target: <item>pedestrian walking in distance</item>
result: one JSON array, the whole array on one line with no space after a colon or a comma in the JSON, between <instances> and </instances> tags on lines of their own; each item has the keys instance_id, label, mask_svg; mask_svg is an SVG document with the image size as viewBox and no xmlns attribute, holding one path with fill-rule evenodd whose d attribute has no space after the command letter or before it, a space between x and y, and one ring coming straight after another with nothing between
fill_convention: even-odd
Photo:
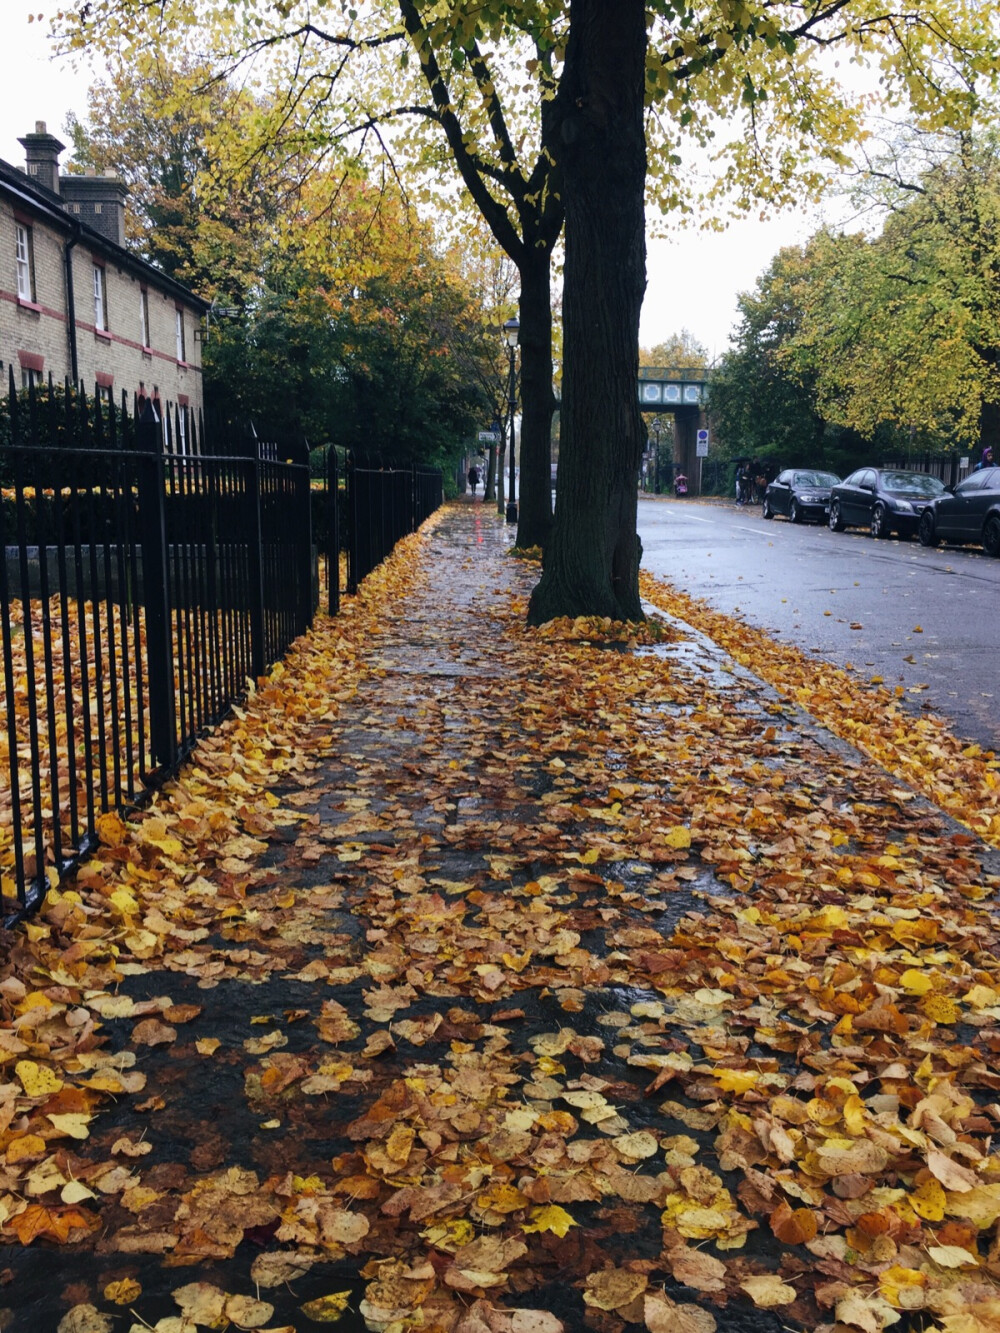
<instances>
[{"instance_id":1,"label":"pedestrian walking in distance","mask_svg":"<svg viewBox=\"0 0 1000 1333\"><path fill-rule=\"evenodd\" d=\"M477 466L471 466L468 472L468 482L471 488L474 498L479 480L479 472Z\"/></svg>"}]
</instances>

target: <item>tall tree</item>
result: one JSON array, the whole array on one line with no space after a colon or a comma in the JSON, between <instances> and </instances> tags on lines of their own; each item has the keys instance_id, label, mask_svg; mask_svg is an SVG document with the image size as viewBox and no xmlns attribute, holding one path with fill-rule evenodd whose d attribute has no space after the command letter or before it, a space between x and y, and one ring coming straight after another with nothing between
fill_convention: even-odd
<instances>
[{"instance_id":1,"label":"tall tree","mask_svg":"<svg viewBox=\"0 0 1000 1333\"><path fill-rule=\"evenodd\" d=\"M564 360L558 501L552 542L546 552L543 575L529 602L529 621L538 624L559 615L598 615L626 621L643 618L638 589L639 546L636 530L637 478L646 436L637 399L639 317L645 285L645 237L644 204L646 153L642 94L646 67L646 17L644 0L621 0L612 7L599 0L571 0L566 63L555 104L566 212L566 251L563 316Z\"/></svg>"}]
</instances>

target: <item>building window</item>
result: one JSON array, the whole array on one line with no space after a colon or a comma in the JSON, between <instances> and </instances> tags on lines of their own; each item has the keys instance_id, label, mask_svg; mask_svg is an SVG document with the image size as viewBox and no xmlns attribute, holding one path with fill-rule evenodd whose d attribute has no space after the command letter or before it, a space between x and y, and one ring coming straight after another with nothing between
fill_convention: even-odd
<instances>
[{"instance_id":1,"label":"building window","mask_svg":"<svg viewBox=\"0 0 1000 1333\"><path fill-rule=\"evenodd\" d=\"M187 408L184 406L178 406L176 417L177 427L177 452L183 454L187 454Z\"/></svg>"},{"instance_id":2,"label":"building window","mask_svg":"<svg viewBox=\"0 0 1000 1333\"><path fill-rule=\"evenodd\" d=\"M148 293L146 289L140 289L140 322L141 344L143 348L151 347L150 335L149 312L149 304Z\"/></svg>"},{"instance_id":3,"label":"building window","mask_svg":"<svg viewBox=\"0 0 1000 1333\"><path fill-rule=\"evenodd\" d=\"M94 316L95 328L99 331L106 331L108 327L105 276L104 269L99 265L94 265Z\"/></svg>"},{"instance_id":4,"label":"building window","mask_svg":"<svg viewBox=\"0 0 1000 1333\"><path fill-rule=\"evenodd\" d=\"M42 381L42 373L36 369L26 366L21 366L21 388L26 390L32 387L36 387L40 385Z\"/></svg>"},{"instance_id":5,"label":"building window","mask_svg":"<svg viewBox=\"0 0 1000 1333\"><path fill-rule=\"evenodd\" d=\"M183 313L180 309L175 310L176 324L176 358L178 362L186 362L185 347L185 335Z\"/></svg>"},{"instance_id":6,"label":"building window","mask_svg":"<svg viewBox=\"0 0 1000 1333\"><path fill-rule=\"evenodd\" d=\"M15 226L16 242L17 292L19 299L29 302L35 302L35 291L32 228L19 223Z\"/></svg>"}]
</instances>

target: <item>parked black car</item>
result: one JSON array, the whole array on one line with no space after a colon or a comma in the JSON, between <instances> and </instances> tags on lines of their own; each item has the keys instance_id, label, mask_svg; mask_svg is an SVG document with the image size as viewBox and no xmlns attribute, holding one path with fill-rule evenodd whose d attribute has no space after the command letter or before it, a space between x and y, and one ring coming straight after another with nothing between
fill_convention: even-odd
<instances>
[{"instance_id":1,"label":"parked black car","mask_svg":"<svg viewBox=\"0 0 1000 1333\"><path fill-rule=\"evenodd\" d=\"M954 492L937 498L920 514L919 537L924 546L936 546L941 540L961 543L980 542L988 555L1000 556L1000 466L974 471L955 487Z\"/></svg>"},{"instance_id":2,"label":"parked black car","mask_svg":"<svg viewBox=\"0 0 1000 1333\"><path fill-rule=\"evenodd\" d=\"M867 526L874 538L888 537L893 530L902 536L910 536L917 532L921 514L932 501L946 493L946 489L939 479L927 473L868 467L862 467L835 486L831 492L828 524L831 530L840 531L846 526Z\"/></svg>"},{"instance_id":3,"label":"parked black car","mask_svg":"<svg viewBox=\"0 0 1000 1333\"><path fill-rule=\"evenodd\" d=\"M807 517L822 521L826 518L831 490L841 479L835 474L811 469L785 469L768 485L764 495L762 512L764 519L771 519L777 514L785 514L793 522L798 522Z\"/></svg>"}]
</instances>

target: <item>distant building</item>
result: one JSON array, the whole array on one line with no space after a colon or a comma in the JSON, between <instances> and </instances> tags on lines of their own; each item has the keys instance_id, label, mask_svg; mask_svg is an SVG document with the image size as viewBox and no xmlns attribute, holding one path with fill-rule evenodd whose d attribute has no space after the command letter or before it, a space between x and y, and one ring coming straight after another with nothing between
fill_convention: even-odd
<instances>
[{"instance_id":1,"label":"distant building","mask_svg":"<svg viewBox=\"0 0 1000 1333\"><path fill-rule=\"evenodd\" d=\"M7 385L9 366L21 387L49 378L83 383L84 389L120 403L124 389L130 408L136 397L158 401L163 409L180 408L178 449L183 450L191 416L203 408L201 344L195 335L210 304L125 248L124 214L127 189L115 174L60 175L58 158L65 146L38 121L34 131L19 140L27 152L24 170L0 160L0 384Z\"/></svg>"}]
</instances>

